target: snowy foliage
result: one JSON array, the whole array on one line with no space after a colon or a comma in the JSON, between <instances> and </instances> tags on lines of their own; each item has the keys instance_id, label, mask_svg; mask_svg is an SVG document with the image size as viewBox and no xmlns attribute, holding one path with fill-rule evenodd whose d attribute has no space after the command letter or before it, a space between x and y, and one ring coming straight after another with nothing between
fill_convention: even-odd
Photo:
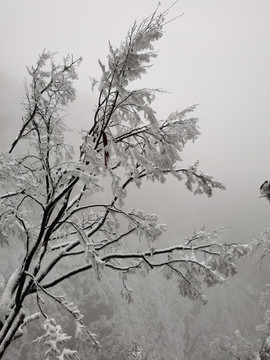
<instances>
[{"instance_id":1,"label":"snowy foliage","mask_svg":"<svg viewBox=\"0 0 270 360\"><path fill-rule=\"evenodd\" d=\"M45 351L46 360L55 359L63 360L68 359L79 359L76 355L76 351L68 349L64 345L71 337L64 333L60 325L57 325L55 319L51 318L47 318L43 324L43 328L45 332L42 336L39 337L34 341L39 342L43 342L47 348L46 353Z\"/></svg>"},{"instance_id":2,"label":"snowy foliage","mask_svg":"<svg viewBox=\"0 0 270 360\"><path fill-rule=\"evenodd\" d=\"M264 318L265 323L256 327L257 332L260 336L256 342L249 341L241 335L239 331L235 331L235 336L231 337L225 336L217 338L211 343L211 351L214 359L226 359L231 360L235 359L242 360L266 360L270 358L270 338L269 333L270 325L270 311L266 310Z\"/></svg>"},{"instance_id":3,"label":"snowy foliage","mask_svg":"<svg viewBox=\"0 0 270 360\"><path fill-rule=\"evenodd\" d=\"M265 197L268 200L270 200L270 184L268 180L266 180L260 187L260 188L261 197Z\"/></svg>"},{"instance_id":4,"label":"snowy foliage","mask_svg":"<svg viewBox=\"0 0 270 360\"><path fill-rule=\"evenodd\" d=\"M215 357L215 359L224 359L223 355L227 356L225 358L229 360L237 359L240 360L266 360L265 358L261 358L258 350L258 346L254 346L253 344L249 342L241 335L239 331L235 331L235 335L233 338L229 337L221 337L214 340L211 344L211 349L212 353Z\"/></svg>"},{"instance_id":5,"label":"snowy foliage","mask_svg":"<svg viewBox=\"0 0 270 360\"><path fill-rule=\"evenodd\" d=\"M73 83L77 76L76 70L81 61L70 56L64 57L62 65L55 65L53 53L45 51L41 54L36 65L27 70L31 81L25 82L26 96L23 105L24 112L22 126L9 151L0 156L1 175L0 214L0 244L7 246L11 241L22 245L23 249L20 266L14 267L12 274L1 292L1 308L5 309L1 321L0 344L0 358L21 327L26 325L28 318L21 310L27 298L32 295L36 300L36 309L45 320L43 327L45 333L36 340L45 344L47 348L45 355L47 359L55 357L59 359L77 357L76 352L65 347L69 337L55 320L45 312L47 296L73 317L76 325L76 337L90 340L98 348L96 336L83 325L82 315L76 305L67 301L63 295L55 295L54 286L86 270L94 270L98 279L102 279L102 270L107 267L121 274L123 281L122 294L129 302L133 301L132 290L125 284L128 275L141 269L149 271L155 268L160 269L166 278L177 277L180 295L193 299L199 298L205 304L207 300L204 291L205 287L223 283L227 277L236 273L237 259L248 254L249 246L221 243L218 230L211 233L201 231L171 247L159 248L156 244L166 231L166 226L159 223L157 216L138 209L126 209L125 200L130 184L135 183L139 187L144 179L164 183L168 175L174 176L195 194L212 195L214 189L224 189L223 185L205 173L198 170L199 162L187 168L180 167L181 153L187 142L196 140L199 134L198 119L192 116L195 106L173 112L164 120L159 120L152 104L159 89L132 89L130 83L141 78L157 55L153 44L162 37L167 11L160 14L156 12L139 24L135 23L118 49L110 45L107 65L100 62L102 74L100 81L92 80L98 91L98 100L91 128L82 132L83 136L79 160L73 159L73 148L65 143L64 134L67 129L62 110L77 97ZM110 199L105 203L96 203L93 195L102 190L104 176L110 181ZM127 244L138 240L138 251L128 251ZM139 350L132 355L140 358Z\"/></svg>"},{"instance_id":6,"label":"snowy foliage","mask_svg":"<svg viewBox=\"0 0 270 360\"><path fill-rule=\"evenodd\" d=\"M216 359L224 359L224 357L227 353L226 359L232 359L247 360L251 359L258 360L265 360L270 359L270 285L266 284L260 295L258 307L263 311L263 322L255 327L258 335L257 341L251 342L241 335L239 331L235 331L235 337L220 337L214 340L211 345L212 351ZM250 248L261 265L263 260L270 252L270 229L267 228L255 239L250 244Z\"/></svg>"}]
</instances>

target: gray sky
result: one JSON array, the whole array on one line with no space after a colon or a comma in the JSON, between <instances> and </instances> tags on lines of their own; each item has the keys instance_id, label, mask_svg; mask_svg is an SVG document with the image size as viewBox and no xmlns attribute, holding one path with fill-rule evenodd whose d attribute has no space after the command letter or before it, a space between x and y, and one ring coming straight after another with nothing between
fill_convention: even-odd
<instances>
[{"instance_id":1,"label":"gray sky","mask_svg":"<svg viewBox=\"0 0 270 360\"><path fill-rule=\"evenodd\" d=\"M183 13L182 17L167 25L164 37L157 45L159 56L143 81L143 86L167 89L170 93L159 98L155 106L162 118L178 108L184 108L196 103L200 104L196 113L200 119L201 137L196 143L188 146L183 155L184 163L188 165L200 160L202 170L212 175L226 185L227 192L216 191L213 198L195 197L183 189L183 185L171 179L163 186L147 184L143 187L137 206L158 214L161 221L169 224L173 236L188 234L204 225L211 229L221 225L232 227L228 232L229 236L241 241L249 240L270 223L270 204L259 198L259 187L263 181L270 178L269 144L270 130L269 115L270 93L270 0L181 0L171 11L171 18ZM8 125L0 135L6 138L6 133L15 134L15 126L20 118L20 105L23 80L26 75L26 67L35 63L38 55L44 48L58 52L60 59L68 52L84 58L79 73L81 79L77 82L78 102L71 109L70 125L75 128L74 137L78 136L81 127L87 128L91 117L91 109L94 105L95 97L91 90L89 76L99 77L100 73L97 63L98 58L105 61L109 40L117 47L132 23L150 14L159 2L155 0L117 0L111 1L73 0L0 0L0 27L1 37L0 78L1 114L0 123ZM173 2L162 0L161 9L166 8Z\"/></svg>"}]
</instances>

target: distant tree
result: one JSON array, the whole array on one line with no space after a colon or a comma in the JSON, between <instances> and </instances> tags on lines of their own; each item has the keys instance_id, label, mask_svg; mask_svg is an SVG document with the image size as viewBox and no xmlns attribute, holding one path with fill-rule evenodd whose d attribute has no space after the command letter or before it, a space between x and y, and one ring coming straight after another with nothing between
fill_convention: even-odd
<instances>
[{"instance_id":1,"label":"distant tree","mask_svg":"<svg viewBox=\"0 0 270 360\"><path fill-rule=\"evenodd\" d=\"M253 339L252 341L247 339L241 334L239 330L236 330L234 336L221 336L215 339L214 340L211 345L213 359L228 360L236 359L241 360L270 360L270 284L266 284L259 297L258 308L264 312L263 323L255 327L257 334L257 338ZM263 231L257 239L253 241L250 245L252 247L257 259L262 263L263 259L270 254L270 229L268 228Z\"/></svg>"},{"instance_id":2,"label":"distant tree","mask_svg":"<svg viewBox=\"0 0 270 360\"><path fill-rule=\"evenodd\" d=\"M127 210L124 201L131 184L139 187L144 179L164 183L168 174L174 176L180 181L184 180L187 188L196 194L211 196L214 188L225 189L222 184L203 172L198 172L198 163L187 168L179 167L181 152L187 142L196 140L199 134L196 118L188 116L194 111L195 106L173 112L164 120L158 120L151 104L160 90L146 89L130 89L130 83L146 73L152 58L157 56L153 49L153 43L162 37L168 10L160 14L156 11L140 23L132 26L125 39L118 48L109 47L108 65L99 62L102 72L100 81L93 79L93 85L98 91L98 100L90 129L83 132L79 160L74 159L72 146L64 142L66 127L63 109L77 98L73 83L77 78L76 70L82 60L69 56L65 57L62 65L55 65L53 53L45 51L41 54L36 65L28 69L30 80L25 83L26 96L23 105L23 123L8 152L1 154L0 234L1 244L6 251L1 252L0 311L0 359L13 341L24 333L24 328L33 320L43 321L43 333L34 341L46 344L45 358L77 358L76 350L69 350L66 342L70 339L56 319L58 310L50 314L45 304L51 299L74 318L76 325L76 339L88 338L98 347L97 337L84 326L83 317L76 305L54 291L58 285L80 273L93 269L99 279L104 268L109 268L122 275L122 294L130 303L133 294L126 282L127 275L144 268L148 271L157 268L162 269L166 278L177 277L180 294L191 299L199 298L205 303L204 287L223 283L225 278L236 273L236 259L248 253L248 245L220 243L218 230L211 233L201 231L173 246L156 248L155 241L166 231L166 226L158 223L157 217L135 208ZM105 191L111 199L103 203L96 200L95 193ZM131 241L142 250L129 252L128 245ZM9 250L14 255L11 261L6 257ZM29 297L35 299L35 306L29 304Z\"/></svg>"}]
</instances>

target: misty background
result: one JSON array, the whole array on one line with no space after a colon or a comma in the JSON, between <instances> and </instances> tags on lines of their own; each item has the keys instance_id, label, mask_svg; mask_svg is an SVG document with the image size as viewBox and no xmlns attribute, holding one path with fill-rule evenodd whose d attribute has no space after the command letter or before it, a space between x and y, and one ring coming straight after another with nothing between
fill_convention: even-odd
<instances>
[{"instance_id":1,"label":"misty background","mask_svg":"<svg viewBox=\"0 0 270 360\"><path fill-rule=\"evenodd\" d=\"M259 187L265 180L270 179L269 144L270 125L269 118L270 91L270 2L266 0L226 0L181 0L171 9L169 18L180 17L166 26L164 36L156 45L159 54L153 65L138 86L164 89L169 93L158 96L153 106L158 112L159 118L167 117L172 111L199 104L195 114L199 119L201 135L194 144L188 144L182 154L183 166L190 166L200 159L200 169L225 184L227 191L216 190L210 199L203 195L194 197L182 184L171 178L163 185L145 182L140 191L134 187L126 201L131 205L159 215L160 222L168 224L167 239L165 234L164 242L174 243L205 226L208 231L221 226L226 227L225 241L248 242L270 224L270 204L260 197ZM108 40L117 48L135 19L139 22L154 11L158 4L156 0L138 0L134 1L120 0L111 1L71 0L49 0L45 2L36 0L0 0L0 19L1 45L0 68L0 150L5 152L18 132L22 113L20 104L24 93L23 81L27 74L26 66L34 65L43 49L57 52L59 60L68 53L84 58L79 70L79 79L75 85L78 97L68 113L67 121L73 132L66 135L77 149L80 143L80 130L91 127L94 106L97 99L91 88L90 77L100 78L98 59L105 63L108 50ZM160 9L164 10L171 5L172 1L162 0Z\"/></svg>"}]
</instances>

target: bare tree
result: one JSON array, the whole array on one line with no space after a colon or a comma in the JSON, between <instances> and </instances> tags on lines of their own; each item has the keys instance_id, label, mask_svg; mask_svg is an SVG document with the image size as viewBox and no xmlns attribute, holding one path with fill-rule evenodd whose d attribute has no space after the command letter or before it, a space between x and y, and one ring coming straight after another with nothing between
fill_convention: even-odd
<instances>
[{"instance_id":1,"label":"bare tree","mask_svg":"<svg viewBox=\"0 0 270 360\"><path fill-rule=\"evenodd\" d=\"M25 84L26 96L23 104L24 112L22 126L9 151L0 156L1 175L0 232L2 245L9 246L11 240L23 246L23 255L7 281L1 281L1 307L0 358L14 339L23 334L23 329L31 320L44 318L44 335L36 339L48 346L46 353L48 359L55 355L60 359L77 356L75 351L67 349L64 344L69 337L51 315L44 310L43 297L49 297L66 309L75 319L77 326L76 336L90 337L94 343L98 345L96 338L83 324L83 317L76 306L54 292L55 286L87 270L94 270L99 278L103 268L107 267L123 274L123 295L130 301L132 294L125 281L128 274L144 267L150 270L161 267L166 278L177 276L181 295L206 301L203 291L203 283L207 286L223 283L227 276L235 274L237 258L248 253L248 247L244 245L220 243L217 230L210 234L203 230L171 247L156 248L155 242L166 230L165 225L159 224L156 216L147 214L137 209L127 209L124 202L130 184L134 183L139 187L143 180L165 182L167 174L174 176L180 181L184 180L187 188L197 194L212 196L213 188L224 189L224 185L198 170L198 163L187 168L179 166L181 159L180 155L187 141L195 141L199 134L196 118L188 116L194 111L195 106L171 113L166 120L158 120L151 105L160 89L130 89L131 82L141 78L157 55L153 48L153 43L163 36L163 29L169 10L160 14L156 11L140 23L132 26L125 39L117 49L110 45L107 66L99 61L102 72L101 80L92 80L98 91L98 100L90 129L83 134L79 160L73 160L73 148L64 142L65 123L62 110L71 102L75 101L76 94L73 83L77 77L76 70L82 60L69 56L65 57L62 65L55 65L53 53L45 51L41 54L35 67L28 69L30 81ZM103 189L105 175L111 189L106 191L112 195L107 203L95 202L94 194ZM129 252L127 244L141 239L141 251ZM36 310L24 308L29 295L36 298ZM80 259L80 265L75 265L75 259Z\"/></svg>"}]
</instances>

